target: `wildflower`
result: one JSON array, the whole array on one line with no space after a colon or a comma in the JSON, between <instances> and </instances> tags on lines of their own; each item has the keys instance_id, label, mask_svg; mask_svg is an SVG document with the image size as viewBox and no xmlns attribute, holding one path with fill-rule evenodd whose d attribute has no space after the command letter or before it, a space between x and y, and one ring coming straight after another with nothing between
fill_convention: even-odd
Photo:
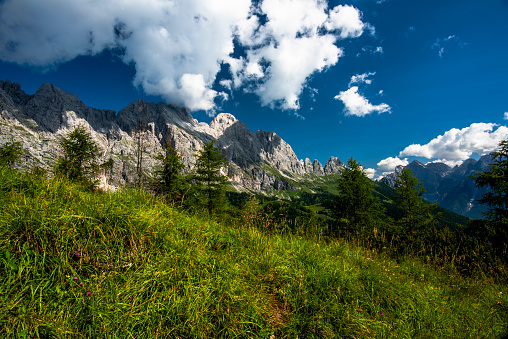
<instances>
[{"instance_id":1,"label":"wildflower","mask_svg":"<svg viewBox=\"0 0 508 339\"><path fill-rule=\"evenodd\" d=\"M90 296L92 294L89 290L87 293L87 296Z\"/></svg>"},{"instance_id":2,"label":"wildflower","mask_svg":"<svg viewBox=\"0 0 508 339\"><path fill-rule=\"evenodd\" d=\"M82 286L85 284L82 282L80 282L79 285Z\"/></svg>"},{"instance_id":3,"label":"wildflower","mask_svg":"<svg viewBox=\"0 0 508 339\"><path fill-rule=\"evenodd\" d=\"M77 280L79 278L75 276L74 278L73 276L73 280Z\"/></svg>"}]
</instances>

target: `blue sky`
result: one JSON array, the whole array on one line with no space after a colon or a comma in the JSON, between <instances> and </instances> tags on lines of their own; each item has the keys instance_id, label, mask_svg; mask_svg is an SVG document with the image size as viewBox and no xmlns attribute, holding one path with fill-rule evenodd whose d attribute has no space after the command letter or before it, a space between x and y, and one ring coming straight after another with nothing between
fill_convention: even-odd
<instances>
[{"instance_id":1,"label":"blue sky","mask_svg":"<svg viewBox=\"0 0 508 339\"><path fill-rule=\"evenodd\" d=\"M316 158L324 164L329 156L338 156L345 162L351 155L369 169L369 174L378 176L414 159L426 162L441 160L451 165L492 151L500 141L508 136L505 117L508 107L508 0L475 1L471 0L358 0L346 1L298 0L190 0L104 1L99 5L90 1L55 1L5 0L0 3L0 78L19 82L27 93L33 93L45 81L77 95L88 106L119 110L138 98L187 105L197 120L210 122L214 114L227 111L255 131L261 129L274 131L290 144L299 158Z\"/></svg>"}]
</instances>

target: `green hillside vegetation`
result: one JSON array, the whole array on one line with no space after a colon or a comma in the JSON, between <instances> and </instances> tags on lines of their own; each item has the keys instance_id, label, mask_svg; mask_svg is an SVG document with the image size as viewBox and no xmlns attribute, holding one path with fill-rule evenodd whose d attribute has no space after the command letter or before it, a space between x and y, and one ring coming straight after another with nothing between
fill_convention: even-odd
<instances>
[{"instance_id":1,"label":"green hillside vegetation","mask_svg":"<svg viewBox=\"0 0 508 339\"><path fill-rule=\"evenodd\" d=\"M69 146L51 176L37 167L22 173L12 169L23 149L13 142L0 146L0 337L11 338L285 338L503 338L508 336L507 288L508 284L507 227L505 188L501 174L508 169L508 142L498 154L498 161L475 181L495 188L486 199L491 211L485 220L465 220L443 213L420 197L425 189L409 171L403 172L395 189L368 181L360 164L351 157L340 175L314 181L312 189L294 191L271 197L231 192L220 171L224 159L211 142L198 154L197 171L183 175L179 156L169 148L157 158L160 162L146 186L126 187L115 192L103 192L96 189L96 172L109 168L110 164L98 162L92 141L83 129L78 129L62 139L62 146Z\"/></svg>"},{"instance_id":2,"label":"green hillside vegetation","mask_svg":"<svg viewBox=\"0 0 508 339\"><path fill-rule=\"evenodd\" d=\"M263 338L278 337L435 338L474 337L495 338L507 333L507 286L489 277L465 277L434 268L415 258L409 258L398 262L340 238L325 237L319 229L301 227L298 232L275 232L269 220L258 217L255 206L245 210L240 218L215 221L178 210L145 193L133 190L114 193L90 192L59 178L49 180L41 176L17 173L5 168L0 171L0 278L0 336L7 338L41 337L52 338L128 338L171 337L178 338L246 337Z\"/></svg>"}]
</instances>

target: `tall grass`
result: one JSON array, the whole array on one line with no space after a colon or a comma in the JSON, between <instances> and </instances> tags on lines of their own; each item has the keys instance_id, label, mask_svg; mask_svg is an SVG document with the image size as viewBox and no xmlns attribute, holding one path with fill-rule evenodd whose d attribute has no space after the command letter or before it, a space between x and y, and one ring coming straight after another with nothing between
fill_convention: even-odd
<instances>
[{"instance_id":1,"label":"tall grass","mask_svg":"<svg viewBox=\"0 0 508 339\"><path fill-rule=\"evenodd\" d=\"M3 168L0 172L0 337L11 338L280 338L496 338L507 334L507 286L495 283L487 278L471 279L437 272L415 259L396 262L340 239L319 240L319 236L309 236L296 232L274 234L252 226L252 219L242 217L234 226L178 211L145 194L134 191L111 193L87 192L65 181L21 174Z\"/></svg>"}]
</instances>

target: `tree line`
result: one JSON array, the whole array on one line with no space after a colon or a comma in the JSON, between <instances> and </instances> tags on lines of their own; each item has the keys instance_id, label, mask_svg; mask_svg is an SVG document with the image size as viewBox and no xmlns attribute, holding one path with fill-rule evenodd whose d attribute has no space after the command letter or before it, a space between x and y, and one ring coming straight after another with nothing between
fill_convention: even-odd
<instances>
[{"instance_id":1,"label":"tree line","mask_svg":"<svg viewBox=\"0 0 508 339\"><path fill-rule=\"evenodd\" d=\"M347 238L379 252L384 252L397 259L408 255L421 257L432 263L451 266L466 273L474 266L507 276L508 254L508 140L500 142L498 150L493 153L493 161L488 169L473 176L478 187L489 187L491 191L478 202L487 205L488 211L483 220L473 220L454 231L438 227L440 214L433 212L437 205L426 202L422 197L426 190L409 169L404 168L395 182L395 194L388 203L374 195L374 184L366 175L360 163L351 157L338 176L336 184L339 194L324 203L330 210L329 216L314 213L307 208L275 199L254 197L247 194L227 193L229 182L227 177L220 172L227 166L223 155L215 146L215 141L204 144L203 149L196 153L197 160L194 171L185 174L181 156L168 145L156 157L157 163L146 186L152 193L168 202L188 209L202 211L228 219L240 220L242 224L257 226L271 231L308 232L335 238ZM60 144L63 155L56 162L54 174L80 184L86 189L95 189L99 170L113 167L112 159L100 164L98 146L83 126L78 126L61 139ZM12 141L0 146L0 166L13 166L23 152L22 143ZM397 217L390 216L386 209L387 204L397 209Z\"/></svg>"},{"instance_id":2,"label":"tree line","mask_svg":"<svg viewBox=\"0 0 508 339\"><path fill-rule=\"evenodd\" d=\"M156 195L161 197L168 202L177 203L188 208L204 210L211 214L219 213L226 207L226 190L229 182L226 176L221 173L221 169L226 167L225 157L215 146L215 140L204 144L203 149L196 153L197 158L195 171L184 175L184 165L180 155L167 144L163 153L157 154L155 158L159 163L153 168L153 175L147 181L147 188ZM91 190L96 189L98 185L98 175L102 169L112 169L113 161L100 162L100 151L98 145L84 126L80 125L61 138L59 145L63 155L58 158L53 169L55 176L63 177L72 182L80 184L84 189ZM12 167L20 158L24 151L20 141L11 141L0 146L0 166ZM43 172L39 167L35 167L35 172ZM138 178L138 188L142 179ZM137 172L141 170L140 165Z\"/></svg>"}]
</instances>

